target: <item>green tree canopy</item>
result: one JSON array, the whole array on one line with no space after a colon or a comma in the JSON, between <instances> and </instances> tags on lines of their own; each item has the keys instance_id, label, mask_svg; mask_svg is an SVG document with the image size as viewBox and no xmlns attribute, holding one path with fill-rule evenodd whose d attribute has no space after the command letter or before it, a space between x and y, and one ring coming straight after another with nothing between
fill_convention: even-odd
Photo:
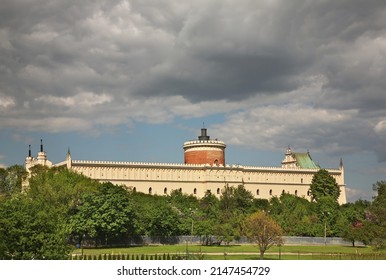
<instances>
[{"instance_id":1,"label":"green tree canopy","mask_svg":"<svg viewBox=\"0 0 386 280\"><path fill-rule=\"evenodd\" d=\"M310 187L310 193L312 200L317 202L320 199L327 196L330 197L336 201L338 200L340 193L340 189L334 177L328 173L328 171L324 169L320 169L319 171L314 174Z\"/></svg>"},{"instance_id":2,"label":"green tree canopy","mask_svg":"<svg viewBox=\"0 0 386 280\"><path fill-rule=\"evenodd\" d=\"M98 186L98 191L94 193L87 193L82 196L80 200L80 205L77 207L76 212L71 218L72 232L80 238L84 235L95 238L96 240L96 244L98 244L98 240L101 242L107 243L109 238L115 238L124 235L130 234L134 235L137 233L135 228L136 220L136 216L130 201L128 192L122 187L108 183L104 183Z\"/></svg>"},{"instance_id":3,"label":"green tree canopy","mask_svg":"<svg viewBox=\"0 0 386 280\"><path fill-rule=\"evenodd\" d=\"M12 196L14 194L20 193L22 189L22 182L26 179L27 173L24 167L20 165L14 165L4 169L5 168L0 168L0 196L2 195L8 197Z\"/></svg>"},{"instance_id":4,"label":"green tree canopy","mask_svg":"<svg viewBox=\"0 0 386 280\"><path fill-rule=\"evenodd\" d=\"M18 259L22 260L35 259L69 259L70 247L68 243L69 230L62 214L58 209L46 204L42 204L38 201L32 200L24 195L20 195L0 203L0 259Z\"/></svg>"},{"instance_id":5,"label":"green tree canopy","mask_svg":"<svg viewBox=\"0 0 386 280\"><path fill-rule=\"evenodd\" d=\"M376 197L375 197L370 209L371 216L370 216L373 226L372 228L374 233L375 239L374 237L374 242L377 248L386 248L386 181L378 181L373 185L373 189L378 192Z\"/></svg>"}]
</instances>

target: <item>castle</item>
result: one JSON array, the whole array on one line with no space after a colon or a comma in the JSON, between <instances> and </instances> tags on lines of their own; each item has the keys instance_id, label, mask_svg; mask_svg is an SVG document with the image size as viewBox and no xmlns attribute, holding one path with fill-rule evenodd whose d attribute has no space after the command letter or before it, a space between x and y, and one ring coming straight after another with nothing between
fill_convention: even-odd
<instances>
[{"instance_id":1,"label":"castle","mask_svg":"<svg viewBox=\"0 0 386 280\"><path fill-rule=\"evenodd\" d=\"M257 198L268 199L274 196L280 196L283 192L310 199L309 189L313 176L320 168L312 159L309 153L293 153L289 146L280 167L265 167L234 165L225 164L225 143L216 139L212 140L207 134L207 128L201 128L201 134L197 139L185 142L183 146L184 152L184 163L179 164L167 163L153 163L131 162L72 160L70 151L67 152L66 161L54 164L47 160L47 155L43 148L43 144L41 141L40 150L36 158L31 156L31 147L25 162L26 170L29 171L31 167L38 164L50 167L54 166L59 167L63 166L96 180L125 186L135 191L157 195L167 195L175 189L187 194L202 197L209 191L219 197L222 189L227 184L235 187L241 184ZM333 169L326 169L335 179L341 190L338 202L342 204L346 203L346 198L344 178L344 167L341 160L339 168Z\"/></svg>"}]
</instances>

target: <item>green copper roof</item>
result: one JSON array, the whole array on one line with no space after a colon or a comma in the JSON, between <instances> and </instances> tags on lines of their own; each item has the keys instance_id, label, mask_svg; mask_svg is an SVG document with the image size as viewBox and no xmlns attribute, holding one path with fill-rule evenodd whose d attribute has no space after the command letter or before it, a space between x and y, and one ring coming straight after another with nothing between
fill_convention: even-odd
<instances>
[{"instance_id":1,"label":"green copper roof","mask_svg":"<svg viewBox=\"0 0 386 280\"><path fill-rule=\"evenodd\" d=\"M309 153L294 153L293 155L296 159L297 164L300 168L309 169L318 169L320 168L312 159Z\"/></svg>"}]
</instances>

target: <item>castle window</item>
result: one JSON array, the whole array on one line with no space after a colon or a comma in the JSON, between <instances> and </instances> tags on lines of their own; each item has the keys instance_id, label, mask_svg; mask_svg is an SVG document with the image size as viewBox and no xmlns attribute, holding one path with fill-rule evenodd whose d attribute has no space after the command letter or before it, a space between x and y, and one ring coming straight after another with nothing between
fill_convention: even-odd
<instances>
[{"instance_id":1,"label":"castle window","mask_svg":"<svg viewBox=\"0 0 386 280\"><path fill-rule=\"evenodd\" d=\"M270 195L272 195L272 189L270 189L269 194Z\"/></svg>"},{"instance_id":2,"label":"castle window","mask_svg":"<svg viewBox=\"0 0 386 280\"><path fill-rule=\"evenodd\" d=\"M307 191L307 196L310 196L310 190Z\"/></svg>"},{"instance_id":3,"label":"castle window","mask_svg":"<svg viewBox=\"0 0 386 280\"><path fill-rule=\"evenodd\" d=\"M285 192L285 190L282 190L282 194L286 193Z\"/></svg>"},{"instance_id":4,"label":"castle window","mask_svg":"<svg viewBox=\"0 0 386 280\"><path fill-rule=\"evenodd\" d=\"M295 191L295 196L299 195L298 194L298 191L296 189Z\"/></svg>"},{"instance_id":5,"label":"castle window","mask_svg":"<svg viewBox=\"0 0 386 280\"><path fill-rule=\"evenodd\" d=\"M195 196L197 193L197 189L195 187L193 192Z\"/></svg>"},{"instance_id":6,"label":"castle window","mask_svg":"<svg viewBox=\"0 0 386 280\"><path fill-rule=\"evenodd\" d=\"M214 165L217 166L218 166L218 162L217 158L214 162Z\"/></svg>"},{"instance_id":7,"label":"castle window","mask_svg":"<svg viewBox=\"0 0 386 280\"><path fill-rule=\"evenodd\" d=\"M179 192L182 192L182 188L179 188Z\"/></svg>"},{"instance_id":8,"label":"castle window","mask_svg":"<svg viewBox=\"0 0 386 280\"><path fill-rule=\"evenodd\" d=\"M303 183L303 178L301 178L301 183Z\"/></svg>"},{"instance_id":9,"label":"castle window","mask_svg":"<svg viewBox=\"0 0 386 280\"><path fill-rule=\"evenodd\" d=\"M220 188L217 188L217 194L220 194Z\"/></svg>"},{"instance_id":10,"label":"castle window","mask_svg":"<svg viewBox=\"0 0 386 280\"><path fill-rule=\"evenodd\" d=\"M165 186L164 190L164 194L167 194L167 188Z\"/></svg>"},{"instance_id":11,"label":"castle window","mask_svg":"<svg viewBox=\"0 0 386 280\"><path fill-rule=\"evenodd\" d=\"M134 187L133 190L133 192L136 192L136 187Z\"/></svg>"},{"instance_id":12,"label":"castle window","mask_svg":"<svg viewBox=\"0 0 386 280\"><path fill-rule=\"evenodd\" d=\"M148 191L149 194L152 194L152 188L150 187Z\"/></svg>"},{"instance_id":13,"label":"castle window","mask_svg":"<svg viewBox=\"0 0 386 280\"><path fill-rule=\"evenodd\" d=\"M256 195L259 195L259 189L256 190Z\"/></svg>"}]
</instances>

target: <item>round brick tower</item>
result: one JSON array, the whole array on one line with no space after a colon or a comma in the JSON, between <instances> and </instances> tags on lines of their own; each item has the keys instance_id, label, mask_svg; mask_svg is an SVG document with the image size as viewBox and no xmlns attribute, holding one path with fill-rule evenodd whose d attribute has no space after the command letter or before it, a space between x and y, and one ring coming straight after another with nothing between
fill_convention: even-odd
<instances>
[{"instance_id":1,"label":"round brick tower","mask_svg":"<svg viewBox=\"0 0 386 280\"><path fill-rule=\"evenodd\" d=\"M208 164L212 166L216 166L225 165L225 150L226 146L224 142L216 140L211 140L207 133L207 128L201 128L201 134L198 138L198 140L193 140L185 142L183 147L184 149L184 160L185 164Z\"/></svg>"}]
</instances>

